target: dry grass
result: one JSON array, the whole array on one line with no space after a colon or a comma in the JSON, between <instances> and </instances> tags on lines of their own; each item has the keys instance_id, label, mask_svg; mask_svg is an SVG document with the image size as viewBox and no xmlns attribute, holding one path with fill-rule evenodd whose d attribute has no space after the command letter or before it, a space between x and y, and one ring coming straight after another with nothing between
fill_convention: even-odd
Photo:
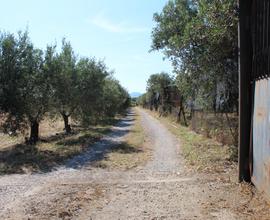
<instances>
[{"instance_id":1,"label":"dry grass","mask_svg":"<svg viewBox=\"0 0 270 220\"><path fill-rule=\"evenodd\" d=\"M74 129L72 134L67 135L63 132L62 123L48 121L41 124L41 137L39 142L34 146L24 144L20 137L14 138L14 143L7 142L5 147L0 150L0 174L18 173L39 172L48 172L54 167L63 163L68 159L83 152L90 145L97 141L107 133L110 131L111 125L102 125L93 127L83 128L74 125Z\"/></svg>"},{"instance_id":2,"label":"dry grass","mask_svg":"<svg viewBox=\"0 0 270 220\"><path fill-rule=\"evenodd\" d=\"M237 154L236 149L222 144L213 139L207 138L190 130L189 128L182 126L176 123L174 118L170 117L159 117L156 112L147 111L153 116L159 120L174 134L181 140L181 145L182 153L185 158L188 165L194 170L198 171L201 175L200 181L206 184L210 189L208 193L212 195L209 197L209 201L204 206L207 213L210 210L214 210L218 207L222 210L230 210L242 219L253 220L266 220L270 219L270 207L263 194L257 191L255 187L247 183L243 183L239 184L237 179L237 167L236 156Z\"/></svg>"},{"instance_id":3,"label":"dry grass","mask_svg":"<svg viewBox=\"0 0 270 220\"><path fill-rule=\"evenodd\" d=\"M113 148L113 150L109 153L105 159L96 163L96 166L104 168L114 169L127 170L136 167L145 163L149 158L149 151L146 147L145 140L145 135L140 121L140 117L137 113L134 119L134 124L131 129L131 130L127 135L122 143Z\"/></svg>"},{"instance_id":4,"label":"dry grass","mask_svg":"<svg viewBox=\"0 0 270 220\"><path fill-rule=\"evenodd\" d=\"M238 117L236 113L229 113L227 114L223 113L219 113L205 112L195 111L192 119L190 123L191 123L192 129L198 133L203 134L204 136L212 138L216 140L224 145L233 145L237 146L237 144L238 138L237 140L238 132Z\"/></svg>"},{"instance_id":5,"label":"dry grass","mask_svg":"<svg viewBox=\"0 0 270 220\"><path fill-rule=\"evenodd\" d=\"M153 116L159 120L174 134L179 137L182 143L181 147L183 155L189 165L195 169L200 171L213 172L227 172L227 169L237 166L236 165L235 161L236 157L236 148L228 146L224 146L218 142L213 139L207 138L204 136L196 133L192 131L188 128L180 125L176 123L174 117L159 117L156 112L147 111Z\"/></svg>"},{"instance_id":6,"label":"dry grass","mask_svg":"<svg viewBox=\"0 0 270 220\"><path fill-rule=\"evenodd\" d=\"M31 208L27 208L27 212L28 216L31 216L31 219L66 219L64 220L73 219L83 219L78 217L83 213L80 212L87 210L92 206L97 206L99 199L105 197L105 191L102 186L95 184L58 184L50 188L45 188L43 192L29 204Z\"/></svg>"},{"instance_id":7,"label":"dry grass","mask_svg":"<svg viewBox=\"0 0 270 220\"><path fill-rule=\"evenodd\" d=\"M51 118L47 118L43 120L42 120L39 127L39 133L41 138L47 138L58 133L63 133L64 124L60 117L59 118L55 120L49 119ZM26 130L22 133L19 133L15 136L10 135L0 132L1 143L0 144L0 151L13 145L19 144L23 142L24 142L25 138L29 136L29 132L30 131Z\"/></svg>"}]
</instances>

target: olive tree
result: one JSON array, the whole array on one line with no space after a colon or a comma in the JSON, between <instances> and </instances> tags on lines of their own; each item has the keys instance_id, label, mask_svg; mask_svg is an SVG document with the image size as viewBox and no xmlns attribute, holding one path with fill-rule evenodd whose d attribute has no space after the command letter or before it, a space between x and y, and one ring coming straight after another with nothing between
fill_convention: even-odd
<instances>
[{"instance_id":1,"label":"olive tree","mask_svg":"<svg viewBox=\"0 0 270 220\"><path fill-rule=\"evenodd\" d=\"M79 109L77 116L78 119L85 124L93 123L97 123L97 121L103 117L102 112L102 107L104 104L102 97L103 97L103 90L105 82L105 78L109 75L106 65L102 61L98 61L94 58L82 58L77 62L76 68L79 78L78 88L79 94L78 105Z\"/></svg>"},{"instance_id":2,"label":"olive tree","mask_svg":"<svg viewBox=\"0 0 270 220\"><path fill-rule=\"evenodd\" d=\"M153 74L151 75L147 81L147 92L150 97L150 108L152 109L153 105L155 109L156 111L157 109L160 104L164 111L166 111L167 100L166 93L167 88L171 85L173 81L169 74L162 72L163 73Z\"/></svg>"},{"instance_id":3,"label":"olive tree","mask_svg":"<svg viewBox=\"0 0 270 220\"><path fill-rule=\"evenodd\" d=\"M123 112L127 107L129 107L130 102L130 98L128 92L120 85L119 81L118 81L112 77L108 77L105 82L103 94L103 104L104 102L103 109L103 114L106 116L112 117L119 113Z\"/></svg>"},{"instance_id":4,"label":"olive tree","mask_svg":"<svg viewBox=\"0 0 270 220\"><path fill-rule=\"evenodd\" d=\"M1 56L0 60L1 64L0 68L1 98L1 109L8 114L5 122L6 128L14 130L20 129L27 125L30 127L30 137L29 139L30 143L35 143L39 137L39 124L42 119L49 108L49 102L51 95L51 90L50 83L48 79L48 76L44 70L44 65L43 52L40 50L35 48L30 40L27 32L22 33L20 31L17 37L10 34L4 34L1 38Z\"/></svg>"},{"instance_id":5,"label":"olive tree","mask_svg":"<svg viewBox=\"0 0 270 220\"><path fill-rule=\"evenodd\" d=\"M238 81L238 58L237 25L238 21L237 14L237 1L231 0L215 0L211 1L205 0L170 0L164 7L161 13L155 13L154 18L156 25L152 32L152 50L160 50L164 52L165 56L171 60L178 77L178 87L185 94L190 94L194 97L188 97L193 99L200 98L205 101L205 107L216 108L215 104L217 93L223 96L228 108L237 107L238 87L237 85ZM187 89L191 92L186 93Z\"/></svg>"},{"instance_id":6,"label":"olive tree","mask_svg":"<svg viewBox=\"0 0 270 220\"><path fill-rule=\"evenodd\" d=\"M52 51L51 58L51 64L49 67L54 74L52 84L54 93L53 96L53 101L55 109L59 112L63 119L64 123L64 128L67 134L71 132L71 127L69 123L69 119L78 107L79 101L78 94L79 96L79 87L78 82L79 84L78 74L76 68L76 59L77 59L70 43L63 39L62 42L62 48L60 53L56 54Z\"/></svg>"}]
</instances>

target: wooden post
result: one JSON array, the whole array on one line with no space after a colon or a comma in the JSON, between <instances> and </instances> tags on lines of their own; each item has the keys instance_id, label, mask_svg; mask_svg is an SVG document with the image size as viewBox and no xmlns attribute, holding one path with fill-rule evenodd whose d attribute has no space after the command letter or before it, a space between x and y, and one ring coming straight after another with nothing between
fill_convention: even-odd
<instances>
[{"instance_id":1,"label":"wooden post","mask_svg":"<svg viewBox=\"0 0 270 220\"><path fill-rule=\"evenodd\" d=\"M251 26L251 10L252 0L239 0L240 15L239 20L239 45L240 49L239 64L239 123L239 173L239 181L245 181L250 182L251 180L249 169L249 155L250 139L251 121L252 103L251 96L252 98L251 89L251 82L252 60L252 49Z\"/></svg>"}]
</instances>

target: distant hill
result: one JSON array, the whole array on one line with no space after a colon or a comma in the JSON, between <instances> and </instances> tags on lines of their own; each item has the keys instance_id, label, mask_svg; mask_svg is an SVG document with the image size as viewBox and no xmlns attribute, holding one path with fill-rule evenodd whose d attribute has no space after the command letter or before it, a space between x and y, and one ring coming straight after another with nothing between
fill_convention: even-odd
<instances>
[{"instance_id":1,"label":"distant hill","mask_svg":"<svg viewBox=\"0 0 270 220\"><path fill-rule=\"evenodd\" d=\"M138 92L133 92L131 93L130 94L131 98L136 98L142 95L142 93Z\"/></svg>"}]
</instances>

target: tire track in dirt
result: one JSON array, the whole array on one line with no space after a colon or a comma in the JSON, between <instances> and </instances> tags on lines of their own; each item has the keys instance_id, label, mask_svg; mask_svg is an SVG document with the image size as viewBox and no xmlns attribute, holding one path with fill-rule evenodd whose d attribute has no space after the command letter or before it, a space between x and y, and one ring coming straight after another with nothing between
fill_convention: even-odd
<instances>
[{"instance_id":1,"label":"tire track in dirt","mask_svg":"<svg viewBox=\"0 0 270 220\"><path fill-rule=\"evenodd\" d=\"M144 111L139 109L135 111L141 116L141 123L144 129L149 147L152 151L152 158L147 164L128 171L110 171L91 166L91 162L101 157L117 143L121 142L132 126L132 119L135 113L131 112L120 124L116 125L111 133L83 154L68 161L66 166L50 173L30 175L13 175L0 177L0 219L94 219L98 220L107 219L186 219L226 219L230 220L234 219L234 215L226 210L206 210L204 205L208 199L209 193L197 174L192 174L186 170L180 148L180 142L157 120Z\"/></svg>"}]
</instances>

